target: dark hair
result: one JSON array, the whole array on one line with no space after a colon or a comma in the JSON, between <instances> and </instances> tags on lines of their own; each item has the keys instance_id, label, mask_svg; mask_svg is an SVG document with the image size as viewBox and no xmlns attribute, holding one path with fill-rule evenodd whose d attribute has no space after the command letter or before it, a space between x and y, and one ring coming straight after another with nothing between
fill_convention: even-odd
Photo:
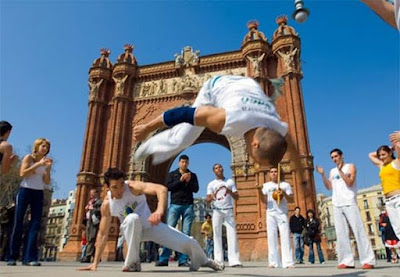
<instances>
[{"instance_id":1,"label":"dark hair","mask_svg":"<svg viewBox=\"0 0 400 277\"><path fill-rule=\"evenodd\" d=\"M213 171L215 167L215 166L219 165L220 166L222 167L223 166L219 163L215 163L213 166Z\"/></svg>"},{"instance_id":2,"label":"dark hair","mask_svg":"<svg viewBox=\"0 0 400 277\"><path fill-rule=\"evenodd\" d=\"M206 220L208 216L210 219L211 217L211 216L208 212L205 216Z\"/></svg>"},{"instance_id":3,"label":"dark hair","mask_svg":"<svg viewBox=\"0 0 400 277\"><path fill-rule=\"evenodd\" d=\"M330 151L330 154L334 153L332 152L337 152L340 156L344 154L343 153L340 149L336 148Z\"/></svg>"},{"instance_id":4,"label":"dark hair","mask_svg":"<svg viewBox=\"0 0 400 277\"><path fill-rule=\"evenodd\" d=\"M301 210L299 206L296 206L294 210L298 209Z\"/></svg>"},{"instance_id":5,"label":"dark hair","mask_svg":"<svg viewBox=\"0 0 400 277\"><path fill-rule=\"evenodd\" d=\"M383 145L379 147L376 152L376 153L379 158L379 153L380 151L384 151L388 153L389 154L391 154L391 158L394 159L395 159L395 157L392 150L389 146L385 145Z\"/></svg>"},{"instance_id":6,"label":"dark hair","mask_svg":"<svg viewBox=\"0 0 400 277\"><path fill-rule=\"evenodd\" d=\"M0 121L0 136L2 136L6 133L12 129L12 125L9 122L5 121Z\"/></svg>"},{"instance_id":7,"label":"dark hair","mask_svg":"<svg viewBox=\"0 0 400 277\"><path fill-rule=\"evenodd\" d=\"M179 161L184 160L189 160L189 157L186 155L184 154L179 157Z\"/></svg>"},{"instance_id":8,"label":"dark hair","mask_svg":"<svg viewBox=\"0 0 400 277\"><path fill-rule=\"evenodd\" d=\"M126 173L121 170L117 168L108 168L107 172L104 173L104 180L105 184L109 187L110 183L109 185L110 180L114 180L125 179L126 177Z\"/></svg>"},{"instance_id":9,"label":"dark hair","mask_svg":"<svg viewBox=\"0 0 400 277\"><path fill-rule=\"evenodd\" d=\"M313 214L313 218L315 218L315 211L312 209L308 209L307 212L307 216L308 218L308 213L312 213Z\"/></svg>"}]
</instances>

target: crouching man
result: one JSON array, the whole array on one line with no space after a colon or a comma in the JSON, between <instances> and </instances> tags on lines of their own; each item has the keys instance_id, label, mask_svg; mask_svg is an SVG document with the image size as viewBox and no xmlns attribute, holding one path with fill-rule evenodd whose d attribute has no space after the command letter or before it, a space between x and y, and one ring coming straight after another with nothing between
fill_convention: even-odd
<instances>
[{"instance_id":1,"label":"crouching man","mask_svg":"<svg viewBox=\"0 0 400 277\"><path fill-rule=\"evenodd\" d=\"M187 254L191 260L190 271L196 271L202 266L209 267L216 271L221 271L225 268L223 265L207 258L203 250L196 240L161 222L162 215L164 214L167 201L167 190L164 186L152 183L136 181L125 181L125 173L117 168L110 168L104 175L105 182L109 189L101 207L101 219L100 226L96 242L96 249L97 249L93 263L89 266L78 270L85 270L96 271L103 252L107 242L108 233L113 215L118 217L121 223L120 228L126 241L128 249L122 272L137 272L141 271L140 257L139 256L140 250L139 246L141 241L151 241L179 252ZM157 208L155 212L151 213L147 203L145 195L156 195L158 200Z\"/></svg>"}]
</instances>

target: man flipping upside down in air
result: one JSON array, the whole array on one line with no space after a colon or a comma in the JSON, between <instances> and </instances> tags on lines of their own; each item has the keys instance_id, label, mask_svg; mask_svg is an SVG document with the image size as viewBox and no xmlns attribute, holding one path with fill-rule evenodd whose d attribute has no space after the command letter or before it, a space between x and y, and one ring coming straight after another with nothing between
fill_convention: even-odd
<instances>
[{"instance_id":1,"label":"man flipping upside down in air","mask_svg":"<svg viewBox=\"0 0 400 277\"><path fill-rule=\"evenodd\" d=\"M248 154L257 162L264 165L275 165L279 163L287 149L288 144L285 138L288 130L287 124L281 121L272 101L265 93L256 81L247 77L226 75L213 77L204 83L192 107L179 107L167 111L146 124L135 126L132 134L137 141L143 141L151 132L164 127L174 127L155 135L140 145L135 154L136 159L153 155L153 163L157 164L167 160L193 144L205 128L222 135L231 136L244 136Z\"/></svg>"}]
</instances>

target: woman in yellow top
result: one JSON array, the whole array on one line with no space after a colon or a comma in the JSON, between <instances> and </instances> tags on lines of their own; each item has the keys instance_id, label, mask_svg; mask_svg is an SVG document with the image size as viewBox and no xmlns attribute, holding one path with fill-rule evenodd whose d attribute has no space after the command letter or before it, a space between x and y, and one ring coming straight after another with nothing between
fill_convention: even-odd
<instances>
[{"instance_id":1,"label":"woman in yellow top","mask_svg":"<svg viewBox=\"0 0 400 277\"><path fill-rule=\"evenodd\" d=\"M374 164L380 168L380 172L379 175L381 180L384 196L385 194L386 209L395 234L400 240L400 131L397 131L389 136L391 142L393 147L391 148L385 145L378 148L377 151L369 154L369 158ZM395 158L393 152L395 150L397 154L397 158Z\"/></svg>"}]
</instances>

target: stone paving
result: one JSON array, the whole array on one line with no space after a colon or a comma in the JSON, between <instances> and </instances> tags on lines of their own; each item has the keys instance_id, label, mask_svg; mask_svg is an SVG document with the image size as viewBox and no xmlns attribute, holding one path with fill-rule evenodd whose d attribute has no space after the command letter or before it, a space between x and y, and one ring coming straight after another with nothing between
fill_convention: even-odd
<instances>
[{"instance_id":1,"label":"stone paving","mask_svg":"<svg viewBox=\"0 0 400 277\"><path fill-rule=\"evenodd\" d=\"M178 267L177 263L173 262L167 267L155 267L153 263L142 263L142 272L138 273L125 273L121 272L122 262L109 262L101 263L97 272L84 272L76 271L77 268L87 264L60 262L44 262L41 267L33 267L18 265L13 267L7 265L3 262L0 263L0 276L37 277L84 277L88 276L95 277L113 277L130 275L151 277L168 276L176 277L183 276L246 276L250 277L265 276L273 277L276 276L333 276L337 277L341 276L346 277L389 277L400 276L400 264L394 265L380 259L374 270L364 270L359 267L361 267L357 262L355 269L338 270L336 267L337 263L333 261L329 261L325 264L308 264L296 265L296 268L290 269L273 269L267 268L267 262L243 262L244 268L233 268L227 267L223 272L215 272L207 268L202 268L197 272L189 272L187 268Z\"/></svg>"}]
</instances>

